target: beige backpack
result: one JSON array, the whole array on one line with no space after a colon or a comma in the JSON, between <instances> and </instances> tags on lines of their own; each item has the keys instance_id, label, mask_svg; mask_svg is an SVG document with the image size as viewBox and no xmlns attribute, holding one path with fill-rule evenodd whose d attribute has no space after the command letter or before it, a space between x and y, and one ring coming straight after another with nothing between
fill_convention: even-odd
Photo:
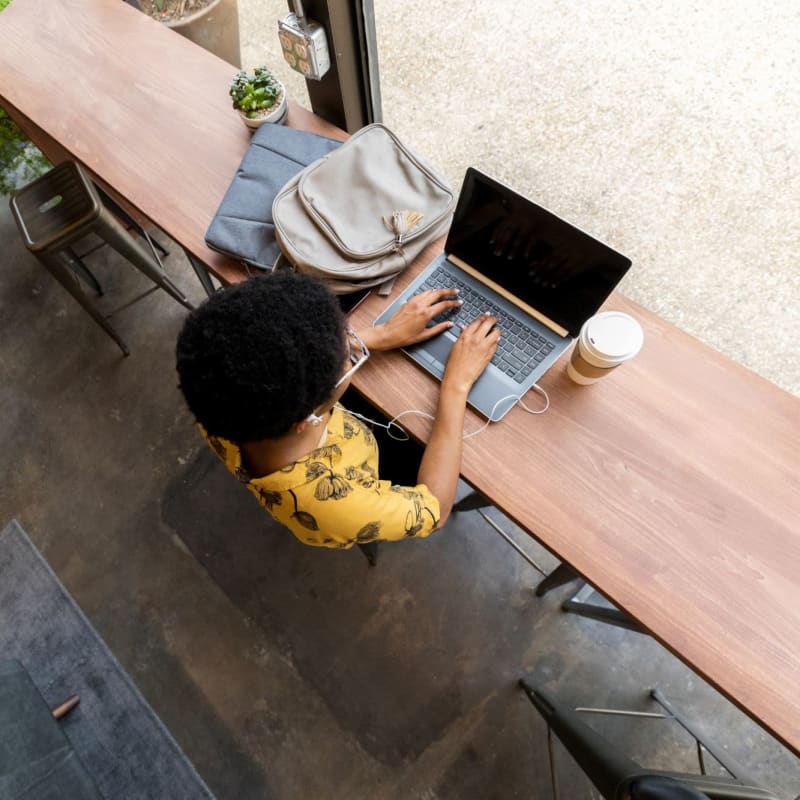
<instances>
[{"instance_id":1,"label":"beige backpack","mask_svg":"<svg viewBox=\"0 0 800 800\"><path fill-rule=\"evenodd\" d=\"M276 238L285 256L297 270L321 276L336 293L342 294L389 283L433 240L446 232L450 224L455 198L445 179L408 148L384 125L377 123L362 128L340 147L309 165L288 182L275 197L272 208Z\"/></svg>"}]
</instances>

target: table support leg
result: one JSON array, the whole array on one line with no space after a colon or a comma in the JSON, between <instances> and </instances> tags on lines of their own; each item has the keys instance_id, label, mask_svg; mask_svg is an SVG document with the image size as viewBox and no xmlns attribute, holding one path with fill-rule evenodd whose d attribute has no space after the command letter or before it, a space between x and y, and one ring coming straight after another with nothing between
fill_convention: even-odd
<instances>
[{"instance_id":1,"label":"table support leg","mask_svg":"<svg viewBox=\"0 0 800 800\"><path fill-rule=\"evenodd\" d=\"M570 582L579 579L579 574L566 563L562 563L541 581L536 588L536 596L541 597L551 590Z\"/></svg>"},{"instance_id":2,"label":"table support leg","mask_svg":"<svg viewBox=\"0 0 800 800\"><path fill-rule=\"evenodd\" d=\"M188 251L184 248L185 254L196 275L206 293L209 297L215 294L217 290L214 286L209 273L205 266Z\"/></svg>"},{"instance_id":3,"label":"table support leg","mask_svg":"<svg viewBox=\"0 0 800 800\"><path fill-rule=\"evenodd\" d=\"M594 604L586 601L595 589L582 581L582 587L573 597L563 602L561 607L563 611L570 612L642 634L648 634L637 622L624 612L614 607L610 607Z\"/></svg>"},{"instance_id":4,"label":"table support leg","mask_svg":"<svg viewBox=\"0 0 800 800\"><path fill-rule=\"evenodd\" d=\"M576 594L562 603L562 610L600 621L640 633L647 633L639 624L621 610L591 603L586 601L594 589L583 581L575 570L566 563L562 563L539 584L536 590L536 595L541 597L551 590L575 580L580 580L580 587Z\"/></svg>"},{"instance_id":5,"label":"table support leg","mask_svg":"<svg viewBox=\"0 0 800 800\"><path fill-rule=\"evenodd\" d=\"M454 504L452 510L458 512L480 509L491 505L491 502L478 492L472 491Z\"/></svg>"}]
</instances>

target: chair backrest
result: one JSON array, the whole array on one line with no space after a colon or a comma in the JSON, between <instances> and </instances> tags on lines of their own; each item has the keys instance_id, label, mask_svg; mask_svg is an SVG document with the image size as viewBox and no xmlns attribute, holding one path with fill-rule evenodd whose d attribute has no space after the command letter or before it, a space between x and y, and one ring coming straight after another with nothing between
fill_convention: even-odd
<instances>
[{"instance_id":1,"label":"chair backrest","mask_svg":"<svg viewBox=\"0 0 800 800\"><path fill-rule=\"evenodd\" d=\"M694 788L669 777L652 775L642 775L632 779L627 788L631 800L708 800L708 796Z\"/></svg>"},{"instance_id":2,"label":"chair backrest","mask_svg":"<svg viewBox=\"0 0 800 800\"><path fill-rule=\"evenodd\" d=\"M617 789L616 799L624 800L779 800L772 792L747 782L734 778L685 773L643 772L625 781Z\"/></svg>"}]
</instances>

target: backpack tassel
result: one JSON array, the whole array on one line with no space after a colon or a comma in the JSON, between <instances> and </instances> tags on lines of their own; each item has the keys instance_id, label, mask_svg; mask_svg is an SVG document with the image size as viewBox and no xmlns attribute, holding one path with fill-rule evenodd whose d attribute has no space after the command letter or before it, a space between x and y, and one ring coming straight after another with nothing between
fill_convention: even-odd
<instances>
[{"instance_id":1,"label":"backpack tassel","mask_svg":"<svg viewBox=\"0 0 800 800\"><path fill-rule=\"evenodd\" d=\"M383 216L382 219L387 228L395 234L395 250L399 251L402 247L405 235L412 229L419 224L423 217L419 212L408 210L401 211L393 211L391 217Z\"/></svg>"}]
</instances>

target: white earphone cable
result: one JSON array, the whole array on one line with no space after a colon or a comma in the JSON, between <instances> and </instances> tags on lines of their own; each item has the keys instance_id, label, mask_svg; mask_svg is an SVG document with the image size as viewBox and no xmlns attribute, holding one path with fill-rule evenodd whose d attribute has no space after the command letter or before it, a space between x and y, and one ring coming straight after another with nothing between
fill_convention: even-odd
<instances>
[{"instance_id":1,"label":"white earphone cable","mask_svg":"<svg viewBox=\"0 0 800 800\"><path fill-rule=\"evenodd\" d=\"M377 421L348 409L348 413L364 421L385 429L388 436L397 441L409 441L410 437L403 427L397 423L399 419L406 415L411 414L425 417L431 420L435 419L434 415L424 411L413 409L400 412L386 424ZM494 412L500 404L510 399L516 400L527 413L536 415L545 413L549 409L550 403L549 396L545 390L536 383L531 387L546 399L543 408L536 410L529 408L521 399L525 396L511 394L501 398L493 405L490 418L485 421L483 425L476 430L463 436L464 441L480 434L493 422L500 421L493 418ZM402 435L396 435L392 430L393 425Z\"/></svg>"}]
</instances>

